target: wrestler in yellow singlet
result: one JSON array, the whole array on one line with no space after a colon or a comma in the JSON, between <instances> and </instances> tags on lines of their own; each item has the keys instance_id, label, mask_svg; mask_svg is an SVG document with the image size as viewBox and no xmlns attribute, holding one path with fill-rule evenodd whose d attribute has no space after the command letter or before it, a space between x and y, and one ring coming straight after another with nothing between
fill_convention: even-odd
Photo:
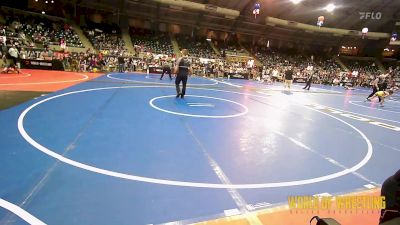
<instances>
[{"instance_id":1,"label":"wrestler in yellow singlet","mask_svg":"<svg viewBox=\"0 0 400 225\"><path fill-rule=\"evenodd\" d=\"M384 99L389 96L393 94L393 90L388 90L390 91L380 91L376 92L373 96L368 98L367 100L370 101L374 98L377 97L379 98L379 100L381 107L383 107Z\"/></svg>"}]
</instances>

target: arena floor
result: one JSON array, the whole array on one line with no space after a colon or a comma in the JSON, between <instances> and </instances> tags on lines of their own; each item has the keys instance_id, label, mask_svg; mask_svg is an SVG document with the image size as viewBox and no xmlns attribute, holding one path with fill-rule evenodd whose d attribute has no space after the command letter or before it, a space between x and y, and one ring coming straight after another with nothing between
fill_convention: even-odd
<instances>
[{"instance_id":1,"label":"arena floor","mask_svg":"<svg viewBox=\"0 0 400 225\"><path fill-rule=\"evenodd\" d=\"M304 215L293 215L280 206L286 205L288 196L300 195L366 193L377 194L383 181L397 171L400 154L400 102L398 96L393 96L382 109L377 102L364 102L368 89L345 90L341 87L314 85L310 91L303 90L301 85L294 85L291 91L284 90L281 84L269 85L243 80L218 80L190 77L186 99L176 99L174 83L167 77L160 81L158 75L124 74L114 73L98 77L85 74L37 71L26 71L21 75L0 75L0 90L56 91L0 112L0 224L135 224L186 224L203 222L207 224L259 224L284 225L308 224L308 219L314 212ZM365 215L363 225L377 224L377 212ZM340 215L343 224L353 224L358 215Z\"/></svg>"}]
</instances>

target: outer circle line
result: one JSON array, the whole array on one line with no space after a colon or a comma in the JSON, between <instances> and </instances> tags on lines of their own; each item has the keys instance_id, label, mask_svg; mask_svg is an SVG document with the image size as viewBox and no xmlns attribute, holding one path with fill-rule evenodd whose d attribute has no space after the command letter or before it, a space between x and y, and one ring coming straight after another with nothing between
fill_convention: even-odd
<instances>
[{"instance_id":1,"label":"outer circle line","mask_svg":"<svg viewBox=\"0 0 400 225\"><path fill-rule=\"evenodd\" d=\"M4 208L13 213L28 223L32 225L46 225L46 224L28 212L16 205L5 200L0 198L0 207Z\"/></svg>"},{"instance_id":2,"label":"outer circle line","mask_svg":"<svg viewBox=\"0 0 400 225\"><path fill-rule=\"evenodd\" d=\"M13 76L14 75L10 76L0 75L1 80L2 79L5 78L3 79L12 78L24 78L32 76L31 74L27 73L22 73L22 76L19 75Z\"/></svg>"},{"instance_id":3,"label":"outer circle line","mask_svg":"<svg viewBox=\"0 0 400 225\"><path fill-rule=\"evenodd\" d=\"M79 75L83 77L82 79L67 80L55 81L34 82L22 83L10 83L0 84L0 86L20 85L34 85L51 84L66 83L82 81L89 79L90 78L86 75L78 73L73 73Z\"/></svg>"},{"instance_id":4,"label":"outer circle line","mask_svg":"<svg viewBox=\"0 0 400 225\"><path fill-rule=\"evenodd\" d=\"M24 127L24 119L28 112L37 106L45 102L61 97L73 94L93 91L114 89L137 88L169 88L165 86L124 86L122 87L108 87L82 90L70 92L50 97L33 104L24 110L20 115L18 119L18 129L23 138L29 143L40 151L60 161L75 167L96 173L119 178L143 182L166 185L177 186L202 188L225 189L254 189L267 188L282 187L304 185L325 181L343 176L356 171L365 165L370 159L373 153L373 148L371 143L364 133L352 125L343 120L332 115L303 106L306 108L321 113L337 120L347 125L359 133L366 142L368 147L366 156L356 165L348 169L328 175L309 179L290 181L286 182L264 183L242 184L229 184L231 185L216 183L208 183L190 182L152 178L121 173L99 168L72 160L61 155L49 149L32 139L26 131ZM258 97L262 98L266 98L268 97L253 94L230 91L201 88L191 88L195 89L225 92Z\"/></svg>"}]
</instances>

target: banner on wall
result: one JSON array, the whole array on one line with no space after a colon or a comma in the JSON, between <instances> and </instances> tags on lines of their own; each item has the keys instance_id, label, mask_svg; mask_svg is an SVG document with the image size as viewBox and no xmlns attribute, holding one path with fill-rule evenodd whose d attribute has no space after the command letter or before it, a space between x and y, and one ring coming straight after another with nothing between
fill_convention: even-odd
<instances>
[{"instance_id":1,"label":"banner on wall","mask_svg":"<svg viewBox=\"0 0 400 225\"><path fill-rule=\"evenodd\" d=\"M160 74L162 74L163 70L163 69L164 68L160 67L149 66L149 73Z\"/></svg>"},{"instance_id":2,"label":"banner on wall","mask_svg":"<svg viewBox=\"0 0 400 225\"><path fill-rule=\"evenodd\" d=\"M229 74L229 78L232 79L244 79L248 80L249 78L248 79L248 74L244 73L232 73L234 74L225 73L224 75L225 79L226 77L227 79Z\"/></svg>"},{"instance_id":3,"label":"banner on wall","mask_svg":"<svg viewBox=\"0 0 400 225\"><path fill-rule=\"evenodd\" d=\"M26 59L22 59L21 62L21 67L25 69L33 69L52 70L64 70L62 62L59 60L40 60Z\"/></svg>"}]
</instances>

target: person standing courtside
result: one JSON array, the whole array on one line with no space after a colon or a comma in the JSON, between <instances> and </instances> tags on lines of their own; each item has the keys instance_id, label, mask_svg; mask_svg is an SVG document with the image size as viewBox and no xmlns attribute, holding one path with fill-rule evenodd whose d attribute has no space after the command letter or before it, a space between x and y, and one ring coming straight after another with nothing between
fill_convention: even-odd
<instances>
[{"instance_id":1,"label":"person standing courtside","mask_svg":"<svg viewBox=\"0 0 400 225\"><path fill-rule=\"evenodd\" d=\"M313 73L311 71L310 73L306 80L306 86L302 89L310 90L311 85L313 77ZM319 72L316 72L316 76L317 74Z\"/></svg>"},{"instance_id":2,"label":"person standing courtside","mask_svg":"<svg viewBox=\"0 0 400 225\"><path fill-rule=\"evenodd\" d=\"M177 95L177 99L179 96L183 99L186 91L186 86L188 78L189 73L191 73L190 64L188 57L188 50L186 49L181 50L182 56L177 61L175 68L176 80L175 80ZM180 90L180 85L181 81L183 85L182 90Z\"/></svg>"},{"instance_id":3,"label":"person standing courtside","mask_svg":"<svg viewBox=\"0 0 400 225\"><path fill-rule=\"evenodd\" d=\"M123 53L120 53L119 57L118 58L118 71L121 73L123 73L125 69L124 66L125 68L125 59L123 55Z\"/></svg>"},{"instance_id":4,"label":"person standing courtside","mask_svg":"<svg viewBox=\"0 0 400 225\"><path fill-rule=\"evenodd\" d=\"M287 70L286 70L284 75L285 81L285 88L286 86L289 90L290 91L293 79L293 70L291 66L289 66Z\"/></svg>"}]
</instances>

